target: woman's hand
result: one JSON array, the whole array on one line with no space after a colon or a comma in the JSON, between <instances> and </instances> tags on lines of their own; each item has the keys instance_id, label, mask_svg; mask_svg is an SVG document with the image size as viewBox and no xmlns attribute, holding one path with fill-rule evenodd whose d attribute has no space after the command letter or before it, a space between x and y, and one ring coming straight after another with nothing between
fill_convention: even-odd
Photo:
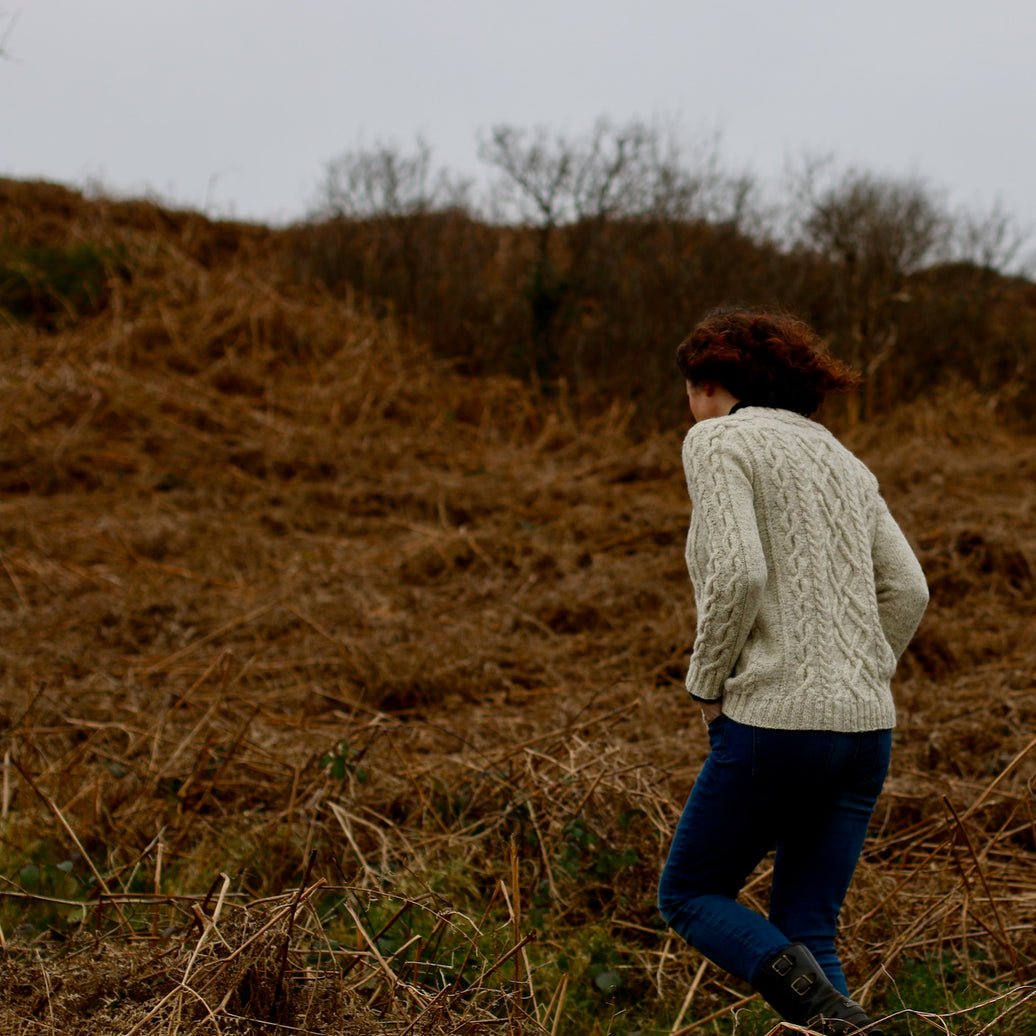
<instances>
[{"instance_id":1,"label":"woman's hand","mask_svg":"<svg viewBox=\"0 0 1036 1036\"><path fill-rule=\"evenodd\" d=\"M706 724L719 717L723 712L722 699L718 699L713 702L702 703L702 716Z\"/></svg>"}]
</instances>

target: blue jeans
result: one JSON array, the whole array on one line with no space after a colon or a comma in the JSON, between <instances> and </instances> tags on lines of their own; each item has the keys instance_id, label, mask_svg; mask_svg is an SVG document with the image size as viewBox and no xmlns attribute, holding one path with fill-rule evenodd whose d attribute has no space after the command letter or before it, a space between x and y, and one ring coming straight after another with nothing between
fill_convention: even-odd
<instances>
[{"instance_id":1,"label":"blue jeans","mask_svg":"<svg viewBox=\"0 0 1036 1036\"><path fill-rule=\"evenodd\" d=\"M834 986L847 995L847 985L834 945L838 916L865 840L868 824L890 763L891 730L856 733L776 730L747 726L722 715L709 725L710 754L699 773L677 827L659 885L659 909L669 925L701 953L731 973L751 983L761 965L791 942L801 942L810 949ZM756 864L776 847L768 920L735 900Z\"/></svg>"}]
</instances>

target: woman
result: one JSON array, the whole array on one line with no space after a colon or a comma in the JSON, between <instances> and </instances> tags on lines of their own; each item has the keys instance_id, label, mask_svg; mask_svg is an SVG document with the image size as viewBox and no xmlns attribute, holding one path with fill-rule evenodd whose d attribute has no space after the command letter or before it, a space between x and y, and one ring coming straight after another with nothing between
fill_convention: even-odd
<instances>
[{"instance_id":1,"label":"woman","mask_svg":"<svg viewBox=\"0 0 1036 1036\"><path fill-rule=\"evenodd\" d=\"M684 440L683 460L693 508L686 554L699 617L686 688L703 709L711 748L681 816L660 882L659 907L668 924L704 955L752 985L784 1019L829 1034L880 1033L861 1006L851 1001L834 944L837 920L887 770L895 715L890 683L899 658L916 630L929 597L921 567L881 497L876 479L832 434L809 418L828 392L849 390L860 380L850 368L818 352L816 334L794 317L738 309L710 314L678 348L678 357L695 423ZM768 920L735 900L750 873L770 849L776 849Z\"/></svg>"}]
</instances>

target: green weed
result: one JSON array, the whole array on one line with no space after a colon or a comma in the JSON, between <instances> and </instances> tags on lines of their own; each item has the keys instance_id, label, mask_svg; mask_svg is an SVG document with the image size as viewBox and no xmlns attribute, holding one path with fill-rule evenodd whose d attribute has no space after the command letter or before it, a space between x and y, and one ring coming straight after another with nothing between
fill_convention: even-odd
<instances>
[{"instance_id":1,"label":"green weed","mask_svg":"<svg viewBox=\"0 0 1036 1036\"><path fill-rule=\"evenodd\" d=\"M350 775L361 783L367 782L369 775L368 771L359 764L363 753L345 741L341 741L319 759L320 766L334 779L338 781L345 781Z\"/></svg>"},{"instance_id":2,"label":"green weed","mask_svg":"<svg viewBox=\"0 0 1036 1036\"><path fill-rule=\"evenodd\" d=\"M91 314L102 309L109 295L109 279L114 275L124 276L129 272L124 257L116 250L85 244L63 248L0 243L0 307L16 319L33 322L51 329L64 321Z\"/></svg>"}]
</instances>

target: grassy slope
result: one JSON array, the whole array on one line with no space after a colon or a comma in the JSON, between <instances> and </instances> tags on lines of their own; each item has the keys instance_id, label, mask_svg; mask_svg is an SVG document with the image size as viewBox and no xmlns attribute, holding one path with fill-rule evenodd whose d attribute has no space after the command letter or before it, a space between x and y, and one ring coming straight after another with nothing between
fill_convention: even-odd
<instances>
[{"instance_id":1,"label":"grassy slope","mask_svg":"<svg viewBox=\"0 0 1036 1036\"><path fill-rule=\"evenodd\" d=\"M687 514L676 432L633 443L621 405L582 427L514 382L459 379L360 303L301 293L284 267L275 235L134 204L92 203L35 185L2 184L4 224L17 247L94 248L111 274L88 315L11 323L0 329L2 567L0 593L4 775L2 869L8 1028L51 1016L66 1031L227 1031L235 1015L317 1030L486 1028L503 1016L525 1030L670 1031L698 974L681 1025L728 1032L728 1005L747 995L658 928L652 890L671 827L705 749L701 727L679 688L694 617L681 554ZM996 426L981 400L954 391L847 436L874 467L927 568L934 603L897 679L901 715L895 769L845 914L851 980L877 1003L947 1012L1004 992L1032 972L1033 839L1030 755L1033 718L1036 443ZM997 1032L1028 1032L1034 1015L1012 997L946 1023L963 1034L1008 1011ZM763 1032L773 1019L752 1003L739 1031ZM41 993L36 951L52 962Z\"/></svg>"}]
</instances>

